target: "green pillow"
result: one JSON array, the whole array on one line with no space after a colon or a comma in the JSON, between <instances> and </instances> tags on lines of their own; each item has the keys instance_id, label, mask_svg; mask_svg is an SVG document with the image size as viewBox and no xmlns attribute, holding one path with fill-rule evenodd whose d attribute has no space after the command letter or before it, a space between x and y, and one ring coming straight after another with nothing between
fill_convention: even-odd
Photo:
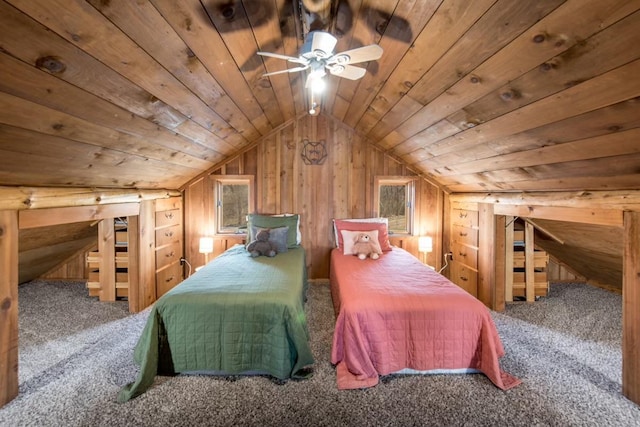
<instances>
[{"instance_id":1,"label":"green pillow","mask_svg":"<svg viewBox=\"0 0 640 427\"><path fill-rule=\"evenodd\" d=\"M251 242L256 238L252 231L252 227L268 228L289 227L289 230L297 230L299 217L297 214L285 216L277 216L257 214L248 214L248 230L249 234L247 242ZM296 232L287 232L287 248L294 248L299 247Z\"/></svg>"}]
</instances>

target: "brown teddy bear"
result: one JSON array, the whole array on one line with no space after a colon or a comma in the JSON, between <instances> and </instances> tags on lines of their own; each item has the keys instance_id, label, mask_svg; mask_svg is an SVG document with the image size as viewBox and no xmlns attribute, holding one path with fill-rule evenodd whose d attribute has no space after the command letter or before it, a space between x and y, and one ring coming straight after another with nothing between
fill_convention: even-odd
<instances>
[{"instance_id":1,"label":"brown teddy bear","mask_svg":"<svg viewBox=\"0 0 640 427\"><path fill-rule=\"evenodd\" d=\"M255 240L250 243L247 247L247 251L251 254L252 257L257 257L261 255L272 257L276 256L276 248L274 244L269 240L270 234L270 229L261 229L256 235Z\"/></svg>"},{"instance_id":2,"label":"brown teddy bear","mask_svg":"<svg viewBox=\"0 0 640 427\"><path fill-rule=\"evenodd\" d=\"M355 236L354 241L353 251L354 255L357 255L359 259L363 260L370 256L371 259L378 259L382 252L379 243L376 239L372 239L370 235L365 233L360 233Z\"/></svg>"}]
</instances>

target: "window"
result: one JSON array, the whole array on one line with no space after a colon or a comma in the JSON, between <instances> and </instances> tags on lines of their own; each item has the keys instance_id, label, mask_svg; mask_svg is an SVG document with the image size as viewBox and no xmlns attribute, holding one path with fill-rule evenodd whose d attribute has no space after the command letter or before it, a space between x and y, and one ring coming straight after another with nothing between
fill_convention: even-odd
<instances>
[{"instance_id":1,"label":"window","mask_svg":"<svg viewBox=\"0 0 640 427\"><path fill-rule=\"evenodd\" d=\"M246 233L247 221L247 215L253 211L253 176L214 176L214 191L216 234Z\"/></svg>"},{"instance_id":2,"label":"window","mask_svg":"<svg viewBox=\"0 0 640 427\"><path fill-rule=\"evenodd\" d=\"M385 217L389 219L389 232L396 234L412 234L413 229L414 199L414 179L410 177L376 177L375 184L374 202L378 212L378 216Z\"/></svg>"}]
</instances>

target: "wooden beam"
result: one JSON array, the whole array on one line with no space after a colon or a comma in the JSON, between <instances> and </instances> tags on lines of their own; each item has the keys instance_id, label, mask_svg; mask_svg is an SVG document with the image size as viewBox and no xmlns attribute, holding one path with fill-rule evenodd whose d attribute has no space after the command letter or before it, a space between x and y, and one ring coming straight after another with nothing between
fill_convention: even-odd
<instances>
[{"instance_id":1,"label":"wooden beam","mask_svg":"<svg viewBox=\"0 0 640 427\"><path fill-rule=\"evenodd\" d=\"M529 218L555 220L580 223L618 227L622 228L623 224L622 215L623 210L582 208L562 207L535 205L524 205L520 206L512 205L494 205L495 214L517 216L523 218Z\"/></svg>"},{"instance_id":2,"label":"wooden beam","mask_svg":"<svg viewBox=\"0 0 640 427\"><path fill-rule=\"evenodd\" d=\"M625 396L636 404L640 404L640 212L624 212L624 224L625 228L624 239L623 285L623 332L622 355L623 362L622 367L622 391Z\"/></svg>"},{"instance_id":3,"label":"wooden beam","mask_svg":"<svg viewBox=\"0 0 640 427\"><path fill-rule=\"evenodd\" d=\"M505 302L513 302L513 282L514 276L513 272L514 258L514 224L515 218L512 216L505 216L506 229L505 230Z\"/></svg>"},{"instance_id":4,"label":"wooden beam","mask_svg":"<svg viewBox=\"0 0 640 427\"><path fill-rule=\"evenodd\" d=\"M541 232L557 242L563 245L565 244L564 240L561 239L554 234L538 224L537 222L531 219L527 218L523 218L524 221L533 225L535 229Z\"/></svg>"},{"instance_id":5,"label":"wooden beam","mask_svg":"<svg viewBox=\"0 0 640 427\"><path fill-rule=\"evenodd\" d=\"M70 223L130 216L138 215L139 211L139 203L125 203L106 205L67 207L19 211L19 228L24 229Z\"/></svg>"},{"instance_id":6,"label":"wooden beam","mask_svg":"<svg viewBox=\"0 0 640 427\"><path fill-rule=\"evenodd\" d=\"M150 200L180 196L180 191L163 189L156 190L105 188L65 188L51 187L47 188L33 187L16 187L0 186L0 210L13 210L36 209L76 206L87 206L139 202L143 200Z\"/></svg>"},{"instance_id":7,"label":"wooden beam","mask_svg":"<svg viewBox=\"0 0 640 427\"><path fill-rule=\"evenodd\" d=\"M478 246L478 272L477 295L478 299L484 303L488 308L494 309L495 279L495 247L494 243L495 235L495 222L493 205L481 202L478 206Z\"/></svg>"},{"instance_id":8,"label":"wooden beam","mask_svg":"<svg viewBox=\"0 0 640 427\"><path fill-rule=\"evenodd\" d=\"M449 195L452 201L458 200L481 203L490 203L498 205L527 206L564 207L591 209L606 209L619 210L640 211L640 190L620 190L618 191L584 191L530 192L456 193Z\"/></svg>"},{"instance_id":9,"label":"wooden beam","mask_svg":"<svg viewBox=\"0 0 640 427\"><path fill-rule=\"evenodd\" d=\"M18 218L17 211L0 211L0 408L18 395L19 388L18 383L18 239L19 234L18 227Z\"/></svg>"},{"instance_id":10,"label":"wooden beam","mask_svg":"<svg viewBox=\"0 0 640 427\"><path fill-rule=\"evenodd\" d=\"M115 227L113 218L109 218L101 221L98 225L98 251L100 256L99 267L100 286L99 297L99 301L108 301L112 302L116 300L116 278Z\"/></svg>"},{"instance_id":11,"label":"wooden beam","mask_svg":"<svg viewBox=\"0 0 640 427\"><path fill-rule=\"evenodd\" d=\"M156 301L156 274L155 241L155 209L156 204L154 200L142 201L140 206L139 223L139 255L138 262L139 267L138 272L139 276L138 303L138 311L142 310Z\"/></svg>"},{"instance_id":12,"label":"wooden beam","mask_svg":"<svg viewBox=\"0 0 640 427\"><path fill-rule=\"evenodd\" d=\"M128 300L129 310L131 313L135 313L139 311L139 257L140 253L139 242L139 216L129 216L127 220L128 226L127 230L128 240L128 281L129 285L128 292Z\"/></svg>"},{"instance_id":13,"label":"wooden beam","mask_svg":"<svg viewBox=\"0 0 640 427\"><path fill-rule=\"evenodd\" d=\"M528 222L525 222L525 293L527 302L535 302L535 273L534 268L535 264L534 243L534 228L532 224Z\"/></svg>"},{"instance_id":14,"label":"wooden beam","mask_svg":"<svg viewBox=\"0 0 640 427\"><path fill-rule=\"evenodd\" d=\"M494 293L492 301L492 309L501 312L505 310L505 298L507 273L512 271L512 263L507 265L507 249L506 245L507 241L507 236L506 217L502 215L495 215L495 271L494 275L495 279L495 284Z\"/></svg>"}]
</instances>

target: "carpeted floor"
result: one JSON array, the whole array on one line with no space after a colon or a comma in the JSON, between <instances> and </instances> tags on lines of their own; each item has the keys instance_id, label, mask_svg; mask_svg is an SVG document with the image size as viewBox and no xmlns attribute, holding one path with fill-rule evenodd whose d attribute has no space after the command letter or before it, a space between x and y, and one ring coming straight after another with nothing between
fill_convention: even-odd
<instances>
[{"instance_id":1,"label":"carpeted floor","mask_svg":"<svg viewBox=\"0 0 640 427\"><path fill-rule=\"evenodd\" d=\"M312 379L278 384L265 377L224 377L194 376L158 377L148 393L121 405L115 400L119 388L136 377L137 367L132 360L132 351L146 320L148 311L128 316L125 302L101 303L87 296L83 283L49 283L34 281L19 287L20 325L20 395L0 410L1 426L338 426L640 426L640 407L621 396L621 296L582 284L553 284L551 295L533 304L511 304L505 313L493 313L507 353L501 362L504 369L523 380L523 384L509 391L501 391L482 375L387 376L377 387L363 390L340 391L336 389L334 369L329 360L334 318L328 285L311 284L307 307L312 349L316 362Z\"/></svg>"}]
</instances>

